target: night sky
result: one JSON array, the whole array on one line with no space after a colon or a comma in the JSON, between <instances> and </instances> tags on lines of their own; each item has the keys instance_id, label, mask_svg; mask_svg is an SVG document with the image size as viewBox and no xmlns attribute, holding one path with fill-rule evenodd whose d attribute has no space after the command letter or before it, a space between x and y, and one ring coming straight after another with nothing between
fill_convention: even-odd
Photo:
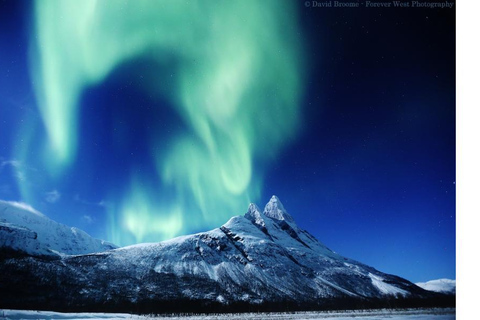
<instances>
[{"instance_id":1,"label":"night sky","mask_svg":"<svg viewBox=\"0 0 480 320\"><path fill-rule=\"evenodd\" d=\"M0 1L0 199L27 203L58 222L83 229L92 235L122 245L163 240L179 235L209 230L244 212L252 201L263 207L275 193L298 224L336 252L414 282L455 277L455 9L402 8L330 8L306 7L303 1L230 1L221 3L210 1L121 2L116 6L90 2L44 2Z\"/></svg>"}]
</instances>

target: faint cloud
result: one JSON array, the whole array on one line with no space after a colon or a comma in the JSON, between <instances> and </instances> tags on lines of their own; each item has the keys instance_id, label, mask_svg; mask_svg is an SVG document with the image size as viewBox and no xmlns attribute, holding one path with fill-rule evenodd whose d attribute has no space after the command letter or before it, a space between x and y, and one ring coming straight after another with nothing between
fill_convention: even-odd
<instances>
[{"instance_id":1,"label":"faint cloud","mask_svg":"<svg viewBox=\"0 0 480 320\"><path fill-rule=\"evenodd\" d=\"M0 163L0 173L6 167L10 167L13 169L15 177L19 180L21 181L25 181L26 179L26 175L23 169L23 165L21 161L15 160L2 160Z\"/></svg>"},{"instance_id":2,"label":"faint cloud","mask_svg":"<svg viewBox=\"0 0 480 320\"><path fill-rule=\"evenodd\" d=\"M97 204L97 205L103 207L107 208L112 206L112 203L104 200L102 200L98 203Z\"/></svg>"},{"instance_id":3,"label":"faint cloud","mask_svg":"<svg viewBox=\"0 0 480 320\"><path fill-rule=\"evenodd\" d=\"M25 181L25 174L20 170L21 162L16 160L7 160L0 156L0 180L2 183L0 186L0 194L3 198L7 195L11 195L13 192L12 186L8 183L3 183L11 180L11 176L15 177L18 181ZM6 171L3 169L7 167Z\"/></svg>"},{"instance_id":4,"label":"faint cloud","mask_svg":"<svg viewBox=\"0 0 480 320\"><path fill-rule=\"evenodd\" d=\"M26 165L21 161L15 159L9 160L4 158L0 158L0 173L2 173L3 169L6 168L10 167L13 172L14 177L19 181L23 182L27 181L27 171L37 171L37 169L30 167Z\"/></svg>"},{"instance_id":5,"label":"faint cloud","mask_svg":"<svg viewBox=\"0 0 480 320\"><path fill-rule=\"evenodd\" d=\"M94 221L94 219L89 215L83 215L82 220L88 224L92 224Z\"/></svg>"},{"instance_id":6,"label":"faint cloud","mask_svg":"<svg viewBox=\"0 0 480 320\"><path fill-rule=\"evenodd\" d=\"M78 202L85 205L93 206L97 206L107 208L111 206L112 205L110 202L103 200L102 200L98 202L88 201L84 199L82 199L77 193L74 197L74 201Z\"/></svg>"},{"instance_id":7,"label":"faint cloud","mask_svg":"<svg viewBox=\"0 0 480 320\"><path fill-rule=\"evenodd\" d=\"M49 202L50 203L56 203L61 197L61 193L57 190L52 190L54 191L46 192L45 195L45 201Z\"/></svg>"},{"instance_id":8,"label":"faint cloud","mask_svg":"<svg viewBox=\"0 0 480 320\"><path fill-rule=\"evenodd\" d=\"M3 160L0 164L0 168L2 169L7 166L10 166L16 169L20 168L22 165L21 161L15 160Z\"/></svg>"}]
</instances>

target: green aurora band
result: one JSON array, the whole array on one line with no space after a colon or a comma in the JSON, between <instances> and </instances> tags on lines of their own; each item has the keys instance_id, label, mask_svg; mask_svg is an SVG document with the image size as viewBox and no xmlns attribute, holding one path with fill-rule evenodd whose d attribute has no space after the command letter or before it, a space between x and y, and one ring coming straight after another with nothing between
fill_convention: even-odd
<instances>
[{"instance_id":1,"label":"green aurora band","mask_svg":"<svg viewBox=\"0 0 480 320\"><path fill-rule=\"evenodd\" d=\"M109 240L121 245L144 241L157 241L221 223L230 216L242 213L249 202L258 200L261 194L262 172L299 130L301 89L303 76L302 53L295 7L293 1L261 0L197 1L169 0L161 1L139 0L98 1L94 0L70 1L52 1L36 1L34 9L34 31L31 65L38 105L46 133L41 159L51 179L61 182L75 163L80 135L78 131L80 100L84 90L99 84L121 65L142 58L151 59L159 68L152 68L151 82L145 89L169 100L189 130L172 135L168 148L161 149L156 143L159 137L151 136L151 159L157 169L153 178L130 168L124 169L130 183L122 195L111 196L110 221L108 228ZM26 186L22 186L24 200L28 201L29 193ZM142 181L155 179L154 187L147 187ZM169 197L163 191L167 188L173 191Z\"/></svg>"}]
</instances>

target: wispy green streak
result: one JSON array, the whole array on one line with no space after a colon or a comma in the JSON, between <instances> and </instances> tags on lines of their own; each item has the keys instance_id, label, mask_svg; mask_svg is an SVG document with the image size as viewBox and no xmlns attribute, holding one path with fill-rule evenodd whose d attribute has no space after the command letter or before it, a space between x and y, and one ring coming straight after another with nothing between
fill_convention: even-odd
<instances>
[{"instance_id":1,"label":"wispy green streak","mask_svg":"<svg viewBox=\"0 0 480 320\"><path fill-rule=\"evenodd\" d=\"M148 89L165 94L190 129L173 137L169 149L159 149L152 136L152 161L156 163L158 190L145 190L141 183L142 177L130 177L131 185L124 194L110 201L115 203L110 226L113 241L120 243L149 239L161 239L223 221L228 216L241 213L248 201L253 201L260 196L263 168L294 137L299 125L299 106L302 72L300 47L294 2L272 0L208 1L165 0L53 1L36 1L35 10L35 53L32 59L32 67L39 107L48 137L43 160L51 175L57 179L65 179L64 174L75 162L78 142L79 98L85 89L102 81L120 64L142 57L152 58L161 66L168 66L173 72L156 74L157 83L150 83ZM162 188L175 189L175 196L168 198L162 196ZM168 80L173 89L165 90L158 84Z\"/></svg>"}]
</instances>

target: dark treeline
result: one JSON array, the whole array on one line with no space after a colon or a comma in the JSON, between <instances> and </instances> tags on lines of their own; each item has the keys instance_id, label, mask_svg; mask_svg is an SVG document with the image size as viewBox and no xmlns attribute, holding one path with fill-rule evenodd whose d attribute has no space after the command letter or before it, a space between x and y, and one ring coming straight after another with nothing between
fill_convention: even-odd
<instances>
[{"instance_id":1,"label":"dark treeline","mask_svg":"<svg viewBox=\"0 0 480 320\"><path fill-rule=\"evenodd\" d=\"M206 313L233 313L256 312L283 312L306 311L349 310L376 309L433 308L448 308L455 307L455 295L440 295L429 298L407 298L373 299L338 298L332 299L320 299L314 303L289 301L266 302L259 304L254 304L247 302L234 302L227 304L206 300L194 300L184 299L165 301L152 300L133 302L125 300L120 297L106 301L98 302L79 301L74 303L65 301L61 298L52 296L51 292L44 295L39 294L36 298L22 299L10 299L6 297L7 292L1 292L0 297L0 308L11 309L46 310L64 312L95 312L149 314L162 314L173 313L177 314Z\"/></svg>"}]
</instances>

